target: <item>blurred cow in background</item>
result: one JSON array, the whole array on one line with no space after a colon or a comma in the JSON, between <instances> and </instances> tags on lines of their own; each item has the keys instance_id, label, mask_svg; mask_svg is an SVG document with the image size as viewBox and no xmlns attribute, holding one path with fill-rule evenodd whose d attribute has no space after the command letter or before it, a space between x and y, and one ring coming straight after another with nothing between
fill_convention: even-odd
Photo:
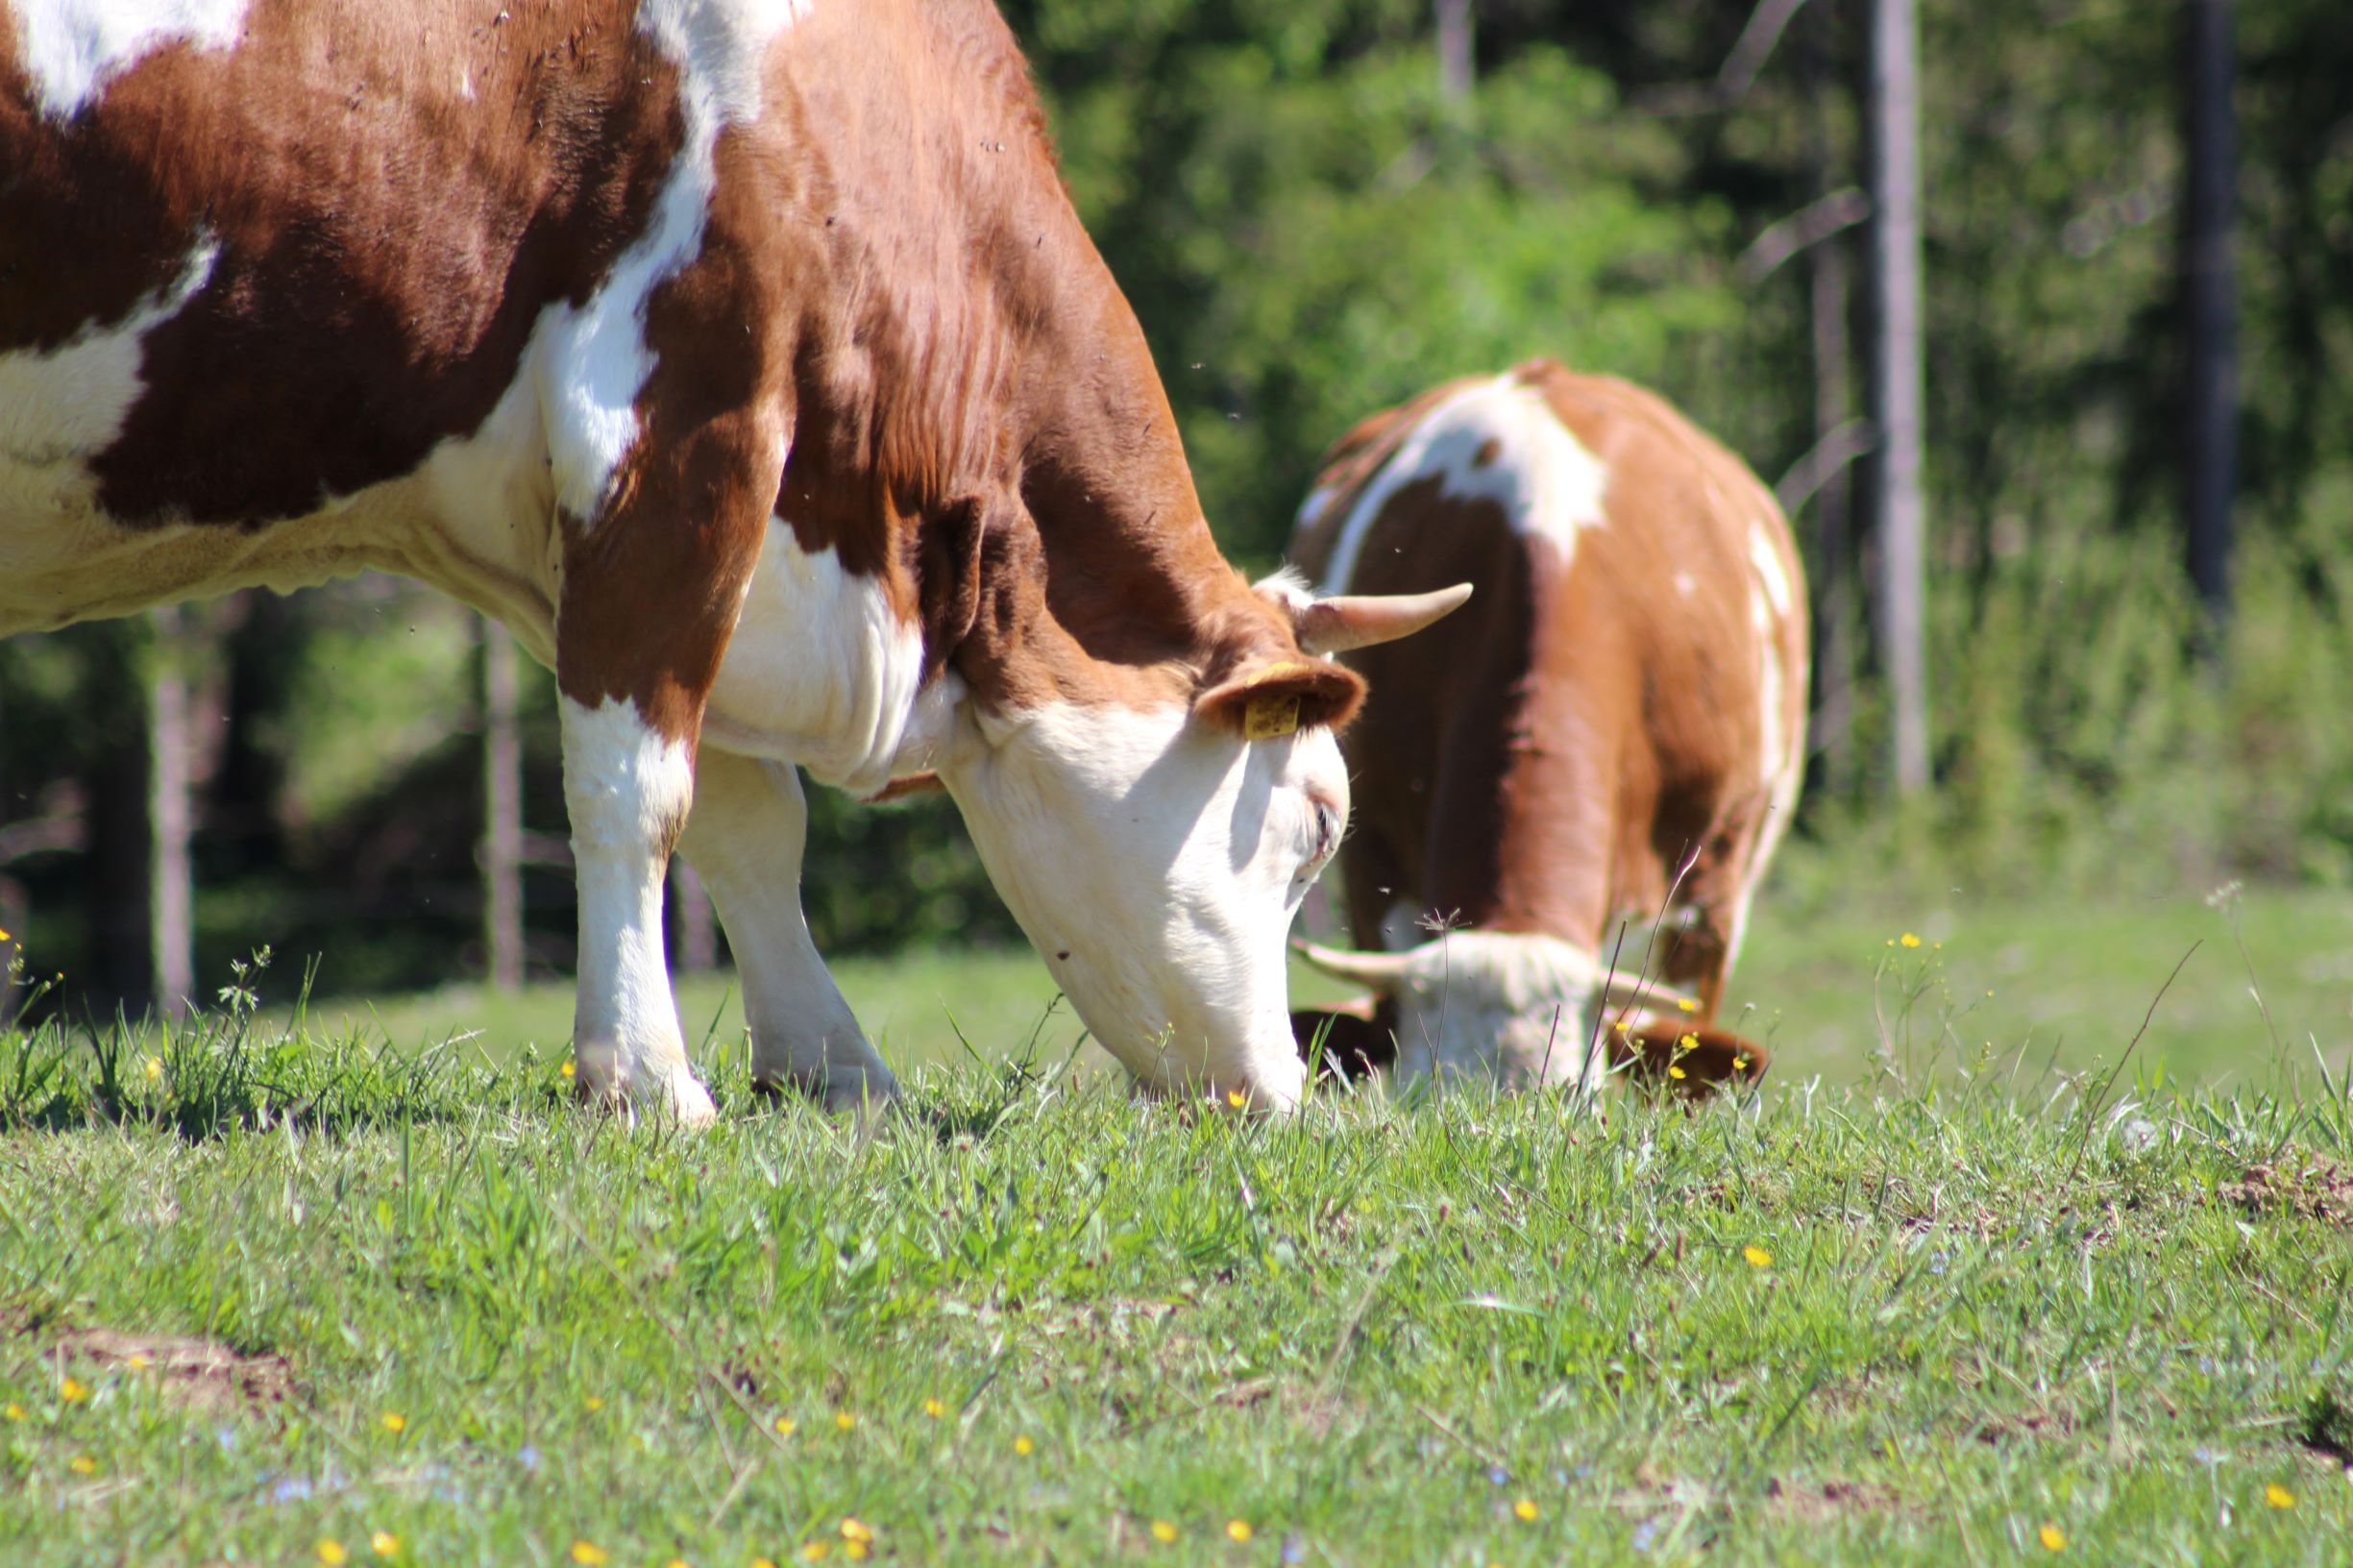
<instances>
[{"instance_id":1,"label":"blurred cow in background","mask_svg":"<svg viewBox=\"0 0 2353 1568\"><path fill-rule=\"evenodd\" d=\"M1687 1090L1763 1072L1763 1049L1713 1026L1759 875L1791 818L1802 773L1809 629L1801 570L1781 509L1744 465L1656 397L1622 381L1534 359L1500 377L1454 381L1365 421L1336 444L1297 520L1290 562L1322 594L1401 593L1467 581L1477 586L1472 607L1409 644L1352 654L1372 694L1342 745L1353 781L1357 823L1340 855L1348 918L1362 952L1309 947L1311 963L1374 993L1338 1010L1294 1014L1299 1042L1354 1068L1392 1067L1400 1077L1490 1076L1509 1085L1597 1082L1613 1065L1659 1073ZM1627 918L1659 921L1654 938L1615 942Z\"/></svg>"}]
</instances>

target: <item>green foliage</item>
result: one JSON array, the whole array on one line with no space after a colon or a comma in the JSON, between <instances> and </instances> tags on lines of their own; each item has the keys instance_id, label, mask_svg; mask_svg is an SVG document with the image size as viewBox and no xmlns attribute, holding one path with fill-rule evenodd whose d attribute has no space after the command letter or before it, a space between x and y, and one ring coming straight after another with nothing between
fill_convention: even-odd
<instances>
[{"instance_id":1,"label":"green foliage","mask_svg":"<svg viewBox=\"0 0 2353 1568\"><path fill-rule=\"evenodd\" d=\"M1210 5L1162 7L1139 26L1119 8L1081 3L1015 8L1052 102L1066 174L1079 208L1144 323L1177 406L1198 484L1228 549L1260 563L1277 555L1320 451L1359 418L1450 376L1491 372L1539 353L1652 380L1664 376L1685 336L1728 330L1735 307L1721 280L1728 227L1715 204L1657 202L1639 183L1676 160L1670 130L1622 113L1608 80L1550 46L1528 49L1487 71L1470 104L1443 102L1420 8L1333 3L1237 12Z\"/></svg>"}]
</instances>

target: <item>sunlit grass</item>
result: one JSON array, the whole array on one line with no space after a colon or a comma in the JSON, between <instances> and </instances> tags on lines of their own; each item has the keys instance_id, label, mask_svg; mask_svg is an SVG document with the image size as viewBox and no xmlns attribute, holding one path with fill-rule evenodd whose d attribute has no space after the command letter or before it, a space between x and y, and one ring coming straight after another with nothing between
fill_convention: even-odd
<instances>
[{"instance_id":1,"label":"sunlit grass","mask_svg":"<svg viewBox=\"0 0 2353 1568\"><path fill-rule=\"evenodd\" d=\"M861 1124L754 1099L738 1052L708 1059L722 1124L693 1139L572 1106L554 1049L487 1063L463 1045L415 1050L310 1025L294 1038L239 1006L166 1034L0 1036L0 1560L747 1563L756 1560L1464 1562L1941 1562L2065 1553L2086 1561L2334 1563L2353 1524L2342 1449L2353 1429L2353 1099L2316 1067L2293 1092L2189 1093L2071 1071L2022 1096L2005 1070L1877 1071L1871 1088L1784 1086L1698 1113L1468 1095L1410 1106L1369 1093L1264 1122L1206 1106L1142 1105L1044 1049L911 1068L908 1104ZM1877 982L1911 992L1939 956L1930 935Z\"/></svg>"}]
</instances>

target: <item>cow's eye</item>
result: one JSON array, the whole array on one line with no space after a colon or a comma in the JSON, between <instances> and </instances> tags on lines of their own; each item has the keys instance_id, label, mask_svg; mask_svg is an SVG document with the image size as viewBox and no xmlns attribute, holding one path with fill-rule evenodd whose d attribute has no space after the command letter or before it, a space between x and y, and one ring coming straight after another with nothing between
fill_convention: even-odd
<instances>
[{"instance_id":1,"label":"cow's eye","mask_svg":"<svg viewBox=\"0 0 2353 1568\"><path fill-rule=\"evenodd\" d=\"M1334 806L1320 798L1313 801L1313 812L1315 834L1315 850L1313 858L1318 861L1326 859L1336 849L1340 828L1339 814Z\"/></svg>"}]
</instances>

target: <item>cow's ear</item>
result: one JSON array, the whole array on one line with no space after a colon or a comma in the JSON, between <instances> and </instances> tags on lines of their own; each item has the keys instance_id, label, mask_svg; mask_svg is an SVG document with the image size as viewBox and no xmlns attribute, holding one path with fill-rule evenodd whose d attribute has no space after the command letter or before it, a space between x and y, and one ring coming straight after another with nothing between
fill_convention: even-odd
<instances>
[{"instance_id":1,"label":"cow's ear","mask_svg":"<svg viewBox=\"0 0 2353 1568\"><path fill-rule=\"evenodd\" d=\"M1750 1085L1763 1076L1770 1059L1764 1046L1726 1030L1670 1018L1630 1026L1615 1022L1608 1028L1611 1065L1648 1087L1666 1087L1686 1097L1703 1096L1719 1084Z\"/></svg>"},{"instance_id":2,"label":"cow's ear","mask_svg":"<svg viewBox=\"0 0 2353 1568\"><path fill-rule=\"evenodd\" d=\"M1197 693L1192 709L1197 720L1255 741L1282 738L1308 726L1340 727L1353 718L1364 696L1364 682L1352 671L1326 659L1253 658L1232 671L1224 679Z\"/></svg>"}]
</instances>

